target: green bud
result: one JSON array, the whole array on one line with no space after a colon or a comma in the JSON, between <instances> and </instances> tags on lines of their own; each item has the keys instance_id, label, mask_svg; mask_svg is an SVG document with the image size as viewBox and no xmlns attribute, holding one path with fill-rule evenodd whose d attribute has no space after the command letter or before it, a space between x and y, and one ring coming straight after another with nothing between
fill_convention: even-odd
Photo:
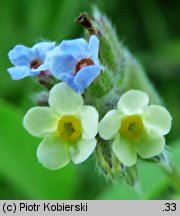
<instances>
[{"instance_id":1,"label":"green bud","mask_svg":"<svg viewBox=\"0 0 180 216\"><path fill-rule=\"evenodd\" d=\"M126 167L124 173L124 177L127 183L132 186L136 186L136 185L138 181L138 173L137 166L135 165L131 167Z\"/></svg>"},{"instance_id":2,"label":"green bud","mask_svg":"<svg viewBox=\"0 0 180 216\"><path fill-rule=\"evenodd\" d=\"M97 171L101 174L108 180L114 181L118 178L118 174L120 177L121 170L121 166L119 161L114 154L111 149L111 143L107 142L106 142L100 138L98 138L98 144L96 148L95 154L96 160L96 165Z\"/></svg>"}]
</instances>

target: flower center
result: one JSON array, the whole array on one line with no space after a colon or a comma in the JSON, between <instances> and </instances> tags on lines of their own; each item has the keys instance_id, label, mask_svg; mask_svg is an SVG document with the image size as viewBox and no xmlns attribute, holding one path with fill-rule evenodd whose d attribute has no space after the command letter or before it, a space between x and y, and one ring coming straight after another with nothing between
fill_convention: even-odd
<instances>
[{"instance_id":1,"label":"flower center","mask_svg":"<svg viewBox=\"0 0 180 216\"><path fill-rule=\"evenodd\" d=\"M75 74L79 72L78 71L82 69L82 68L87 66L94 65L94 63L90 58L86 58L81 60L77 63L77 64L75 68Z\"/></svg>"},{"instance_id":2,"label":"flower center","mask_svg":"<svg viewBox=\"0 0 180 216\"><path fill-rule=\"evenodd\" d=\"M139 115L129 115L131 116L127 116L122 119L120 130L120 134L121 132L125 137L130 138L134 138L138 137L142 134L144 126L141 118Z\"/></svg>"},{"instance_id":3,"label":"flower center","mask_svg":"<svg viewBox=\"0 0 180 216\"><path fill-rule=\"evenodd\" d=\"M65 141L76 141L82 134L82 130L81 121L76 117L72 115L65 115L59 120L58 127L59 136Z\"/></svg>"},{"instance_id":4,"label":"flower center","mask_svg":"<svg viewBox=\"0 0 180 216\"><path fill-rule=\"evenodd\" d=\"M30 68L32 69L36 69L37 68L42 64L41 60L37 59L34 59L30 64Z\"/></svg>"}]
</instances>

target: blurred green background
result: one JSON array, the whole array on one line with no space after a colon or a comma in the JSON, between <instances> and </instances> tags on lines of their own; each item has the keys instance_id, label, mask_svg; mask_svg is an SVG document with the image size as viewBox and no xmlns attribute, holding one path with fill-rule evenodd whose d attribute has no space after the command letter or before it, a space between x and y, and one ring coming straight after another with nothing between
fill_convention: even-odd
<instances>
[{"instance_id":1,"label":"blurred green background","mask_svg":"<svg viewBox=\"0 0 180 216\"><path fill-rule=\"evenodd\" d=\"M180 107L180 35L179 17L180 1L172 0L113 0L109 1L101 0L30 0L8 0L1 1L0 14L0 131L0 199L180 199L180 183L177 177L179 175L180 155L180 136L179 129L180 117L179 113ZM46 170L38 162L36 156L36 150L40 140L29 135L24 129L22 125L22 119L24 114L28 108L34 105L31 99L30 92L37 92L39 88L34 80L29 78L18 81L12 81L7 72L7 68L11 66L7 56L8 51L13 48L16 44L23 44L27 46L31 46L36 42L43 39L47 39L60 42L63 39L77 38L83 35L83 29L74 23L74 19L83 11L91 12L92 5L95 5L109 17L114 25L121 40L139 60L146 70L149 77L162 97L166 106L173 116L173 126L171 132L167 137L167 142L171 147L171 151L170 156L172 161L177 168L176 172L173 176L169 176L157 165L147 163L139 164L139 176L140 186L136 188L132 188L122 181L114 185L103 178L96 173L93 158L92 158L77 166L71 164L61 170L55 171Z\"/></svg>"}]
</instances>

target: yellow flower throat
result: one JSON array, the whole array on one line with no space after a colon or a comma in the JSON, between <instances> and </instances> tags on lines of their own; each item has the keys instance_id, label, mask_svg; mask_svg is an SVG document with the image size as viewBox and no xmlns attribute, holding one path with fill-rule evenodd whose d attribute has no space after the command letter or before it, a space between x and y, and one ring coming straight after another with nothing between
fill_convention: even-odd
<instances>
[{"instance_id":1,"label":"yellow flower throat","mask_svg":"<svg viewBox=\"0 0 180 216\"><path fill-rule=\"evenodd\" d=\"M60 137L65 141L72 141L72 142L77 140L77 139L81 137L82 133L82 129L81 122L76 116L70 115L65 115L59 120L58 127L58 132Z\"/></svg>"},{"instance_id":2,"label":"yellow flower throat","mask_svg":"<svg viewBox=\"0 0 180 216\"><path fill-rule=\"evenodd\" d=\"M128 115L130 116L125 116L122 120L120 128L120 133L126 137L129 138L134 138L138 137L142 134L144 126L141 118L139 115Z\"/></svg>"}]
</instances>

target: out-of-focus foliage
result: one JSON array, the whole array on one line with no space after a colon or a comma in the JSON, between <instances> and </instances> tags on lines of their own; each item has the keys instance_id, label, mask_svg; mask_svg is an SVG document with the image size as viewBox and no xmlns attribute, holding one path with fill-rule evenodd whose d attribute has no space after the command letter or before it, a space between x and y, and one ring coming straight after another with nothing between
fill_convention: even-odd
<instances>
[{"instance_id":1,"label":"out-of-focus foliage","mask_svg":"<svg viewBox=\"0 0 180 216\"><path fill-rule=\"evenodd\" d=\"M54 172L44 169L38 162L36 156L36 149L40 140L32 137L23 129L22 124L23 115L29 107L35 105L31 100L31 93L36 92L40 88L32 78L28 78L18 81L12 81L7 73L7 68L11 65L7 56L8 51L13 48L16 44L23 44L27 46L32 46L35 42L45 39L59 42L63 39L68 39L83 36L83 29L73 22L75 18L82 11L91 12L91 8L94 4L109 17L115 27L120 38L123 42L139 60L143 65L153 83L163 99L165 104L172 114L173 118L173 126L171 132L167 138L167 142L171 147L170 155L173 163L178 167L180 163L180 146L179 127L180 117L179 113L180 101L180 90L179 86L180 74L180 40L179 15L180 1L160 0L143 1L119 0L103 1L105 0L95 0L91 1L85 0L30 0L6 0L1 4L0 11L0 26L1 30L0 37L0 120L0 199L168 199L180 197L180 191L178 179L180 170L175 170L171 176L167 174L159 167L154 164L144 163L139 165L139 177L141 185L137 185L137 188L132 188L121 182L114 185L105 181L102 177L98 175L95 171L93 158L77 166L71 164L65 168ZM157 181L153 181L155 175Z\"/></svg>"}]
</instances>

